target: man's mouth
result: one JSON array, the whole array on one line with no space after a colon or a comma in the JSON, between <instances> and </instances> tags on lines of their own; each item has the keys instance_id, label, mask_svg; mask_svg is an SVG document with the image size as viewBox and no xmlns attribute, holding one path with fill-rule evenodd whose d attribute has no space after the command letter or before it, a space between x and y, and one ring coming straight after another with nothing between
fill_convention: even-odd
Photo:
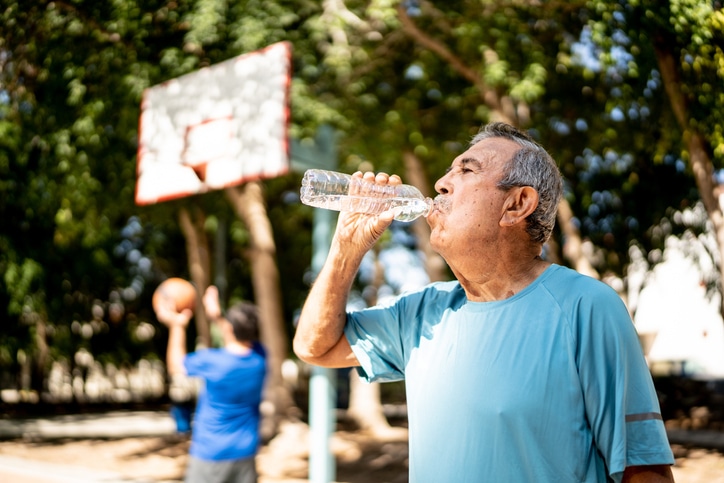
<instances>
[{"instance_id":1,"label":"man's mouth","mask_svg":"<svg viewBox=\"0 0 724 483\"><path fill-rule=\"evenodd\" d=\"M452 208L452 204L450 198L443 195L439 195L434 198L433 203L434 209L444 214L448 214Z\"/></svg>"}]
</instances>

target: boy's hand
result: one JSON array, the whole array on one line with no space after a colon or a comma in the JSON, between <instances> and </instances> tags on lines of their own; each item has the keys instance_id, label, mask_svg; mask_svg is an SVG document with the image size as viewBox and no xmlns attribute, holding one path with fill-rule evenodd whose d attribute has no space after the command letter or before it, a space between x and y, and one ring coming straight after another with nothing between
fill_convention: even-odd
<instances>
[{"instance_id":1,"label":"boy's hand","mask_svg":"<svg viewBox=\"0 0 724 483\"><path fill-rule=\"evenodd\" d=\"M170 297L161 296L156 307L156 314L158 321L169 327L176 326L186 328L193 314L192 310L186 309L180 312L176 312L176 302Z\"/></svg>"},{"instance_id":2,"label":"boy's hand","mask_svg":"<svg viewBox=\"0 0 724 483\"><path fill-rule=\"evenodd\" d=\"M207 288L203 297L203 303L207 316L211 320L215 320L221 318L221 309L219 301L219 295L217 287L212 285Z\"/></svg>"}]
</instances>

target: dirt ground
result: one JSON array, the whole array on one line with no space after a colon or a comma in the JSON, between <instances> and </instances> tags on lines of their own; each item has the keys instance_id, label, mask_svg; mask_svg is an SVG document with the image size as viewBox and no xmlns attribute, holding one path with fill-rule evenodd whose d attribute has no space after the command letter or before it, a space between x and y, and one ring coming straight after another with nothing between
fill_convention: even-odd
<instances>
[{"instance_id":1,"label":"dirt ground","mask_svg":"<svg viewBox=\"0 0 724 483\"><path fill-rule=\"evenodd\" d=\"M0 455L77 468L115 473L126 479L162 483L173 483L182 481L189 447L189 437L181 435L106 439L0 440ZM337 481L353 483L384 482L407 482L407 432L405 428L392 427L387 433L375 436L358 431L341 430L334 433L330 442L330 449L335 455ZM309 428L307 424L300 422L285 422L280 428L278 435L262 447L257 457L257 465L260 475L260 483L294 483L307 481L308 467Z\"/></svg>"},{"instance_id":2,"label":"dirt ground","mask_svg":"<svg viewBox=\"0 0 724 483\"><path fill-rule=\"evenodd\" d=\"M0 441L0 455L17 457L34 461L75 466L100 471L111 471L130 479L161 483L180 482L183 477L189 442L187 437L178 436L113 439L36 441L18 440ZM359 483L379 482L384 483L402 483L407 481L407 434L405 428L393 428L390 432L380 435L373 435L358 431L336 431L331 442L331 448L336 458L336 478L338 482ZM261 449L257 459L261 483L295 483L307 481L308 461L308 425L300 423L284 423L278 435ZM677 458L674 473L677 483L724 483L724 455L717 451L673 445L672 447Z\"/></svg>"}]
</instances>

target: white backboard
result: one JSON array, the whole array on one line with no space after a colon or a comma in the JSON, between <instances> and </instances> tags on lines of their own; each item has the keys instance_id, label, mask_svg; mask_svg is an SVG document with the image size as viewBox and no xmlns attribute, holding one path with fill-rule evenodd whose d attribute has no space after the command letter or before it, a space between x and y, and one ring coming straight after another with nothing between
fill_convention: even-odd
<instances>
[{"instance_id":1,"label":"white backboard","mask_svg":"<svg viewBox=\"0 0 724 483\"><path fill-rule=\"evenodd\" d=\"M143 95L139 125L139 144L137 160L136 204L145 205L232 186L252 180L276 177L289 172L289 88L291 76L291 45L287 42L280 42L257 51L242 55L146 89Z\"/></svg>"}]
</instances>

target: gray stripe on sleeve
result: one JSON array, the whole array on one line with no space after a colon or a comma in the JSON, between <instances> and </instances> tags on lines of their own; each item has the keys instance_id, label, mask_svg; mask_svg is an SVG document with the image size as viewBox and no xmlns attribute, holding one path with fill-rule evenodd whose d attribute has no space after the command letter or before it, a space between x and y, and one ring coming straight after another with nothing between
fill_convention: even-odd
<instances>
[{"instance_id":1,"label":"gray stripe on sleeve","mask_svg":"<svg viewBox=\"0 0 724 483\"><path fill-rule=\"evenodd\" d=\"M649 420L662 420L661 414L653 412L649 412L647 413L642 413L632 414L626 415L625 420L627 422L631 422Z\"/></svg>"}]
</instances>

